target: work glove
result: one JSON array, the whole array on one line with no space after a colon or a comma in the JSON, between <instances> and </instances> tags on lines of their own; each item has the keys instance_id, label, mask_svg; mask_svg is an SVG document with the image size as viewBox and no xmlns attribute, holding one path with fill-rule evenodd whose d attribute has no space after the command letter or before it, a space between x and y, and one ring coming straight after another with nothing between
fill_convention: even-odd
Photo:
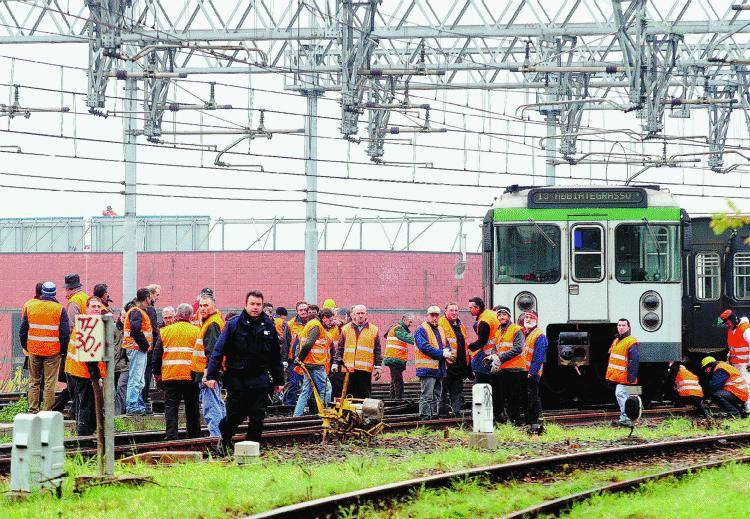
<instances>
[{"instance_id":1,"label":"work glove","mask_svg":"<svg viewBox=\"0 0 750 519\"><path fill-rule=\"evenodd\" d=\"M284 361L283 360L282 364L285 371L288 367L288 362Z\"/></svg>"},{"instance_id":2,"label":"work glove","mask_svg":"<svg viewBox=\"0 0 750 519\"><path fill-rule=\"evenodd\" d=\"M376 381L380 379L381 377L382 368L380 366L376 366L374 370L374 378Z\"/></svg>"},{"instance_id":3,"label":"work glove","mask_svg":"<svg viewBox=\"0 0 750 519\"><path fill-rule=\"evenodd\" d=\"M297 366L302 366L303 363L301 361L298 357L295 357L293 363Z\"/></svg>"},{"instance_id":4,"label":"work glove","mask_svg":"<svg viewBox=\"0 0 750 519\"><path fill-rule=\"evenodd\" d=\"M339 364L334 363L334 364L331 365L331 373L337 373L339 370L340 369Z\"/></svg>"},{"instance_id":5,"label":"work glove","mask_svg":"<svg viewBox=\"0 0 750 519\"><path fill-rule=\"evenodd\" d=\"M499 360L499 356L496 354L490 354L485 357L482 362L486 365L489 365L494 363L496 359Z\"/></svg>"},{"instance_id":6,"label":"work glove","mask_svg":"<svg viewBox=\"0 0 750 519\"><path fill-rule=\"evenodd\" d=\"M446 348L442 350L443 352L443 357L446 359L451 359L453 356L453 351L448 348Z\"/></svg>"}]
</instances>

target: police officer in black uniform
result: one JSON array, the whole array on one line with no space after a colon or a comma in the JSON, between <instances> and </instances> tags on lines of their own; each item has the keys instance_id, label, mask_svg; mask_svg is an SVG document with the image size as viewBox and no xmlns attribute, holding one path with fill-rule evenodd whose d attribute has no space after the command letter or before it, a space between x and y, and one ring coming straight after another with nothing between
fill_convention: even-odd
<instances>
[{"instance_id":1,"label":"police officer in black uniform","mask_svg":"<svg viewBox=\"0 0 750 519\"><path fill-rule=\"evenodd\" d=\"M266 408L269 403L269 391L271 387L283 385L283 369L278 338L273 319L262 311L263 301L263 293L252 289L246 296L245 307L241 314L228 320L214 347L207 364L206 386L216 388L221 372L223 358L225 362L223 377L224 387L227 391L227 415L219 424L221 435L220 450L226 454L231 453L231 440L241 423L249 417L247 440L260 442Z\"/></svg>"}]
</instances>

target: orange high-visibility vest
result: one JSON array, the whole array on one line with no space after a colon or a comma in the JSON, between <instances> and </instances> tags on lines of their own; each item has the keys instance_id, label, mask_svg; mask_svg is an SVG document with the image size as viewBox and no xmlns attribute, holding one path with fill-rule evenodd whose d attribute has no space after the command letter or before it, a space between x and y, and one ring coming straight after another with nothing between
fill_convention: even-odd
<instances>
[{"instance_id":1,"label":"orange high-visibility vest","mask_svg":"<svg viewBox=\"0 0 750 519\"><path fill-rule=\"evenodd\" d=\"M437 335L433 328L427 322L423 322L420 327L425 330L429 345L442 352L442 348L446 347L446 343L445 336L440 326L437 327ZM415 365L416 369L431 369L438 370L440 367L439 363L441 360L430 357L424 353L417 347L415 347ZM439 335L443 345L443 347L440 346L437 337Z\"/></svg>"},{"instance_id":2,"label":"orange high-visibility vest","mask_svg":"<svg viewBox=\"0 0 750 519\"><path fill-rule=\"evenodd\" d=\"M29 326L27 342L27 349L30 354L40 356L51 356L58 355L62 349L59 340L59 328L62 313L64 310L61 304L54 301L42 300L33 299L27 302L26 313Z\"/></svg>"},{"instance_id":3,"label":"orange high-visibility vest","mask_svg":"<svg viewBox=\"0 0 750 519\"><path fill-rule=\"evenodd\" d=\"M332 362L335 355L335 350L338 345L339 340L341 332L340 328L336 325L332 325L331 328L325 330L330 339L330 341L328 361L326 364L326 371L330 372Z\"/></svg>"},{"instance_id":4,"label":"orange high-visibility vest","mask_svg":"<svg viewBox=\"0 0 750 519\"><path fill-rule=\"evenodd\" d=\"M606 380L619 384L628 384L627 376L628 356L630 348L637 343L636 339L629 335L623 339L615 338L609 350L610 355L608 365L605 376Z\"/></svg>"},{"instance_id":5,"label":"orange high-visibility vest","mask_svg":"<svg viewBox=\"0 0 750 519\"><path fill-rule=\"evenodd\" d=\"M699 378L684 366L680 365L675 381L675 391L682 397L697 397L702 398L704 395L703 390L699 382Z\"/></svg>"},{"instance_id":6,"label":"orange high-visibility vest","mask_svg":"<svg viewBox=\"0 0 750 519\"><path fill-rule=\"evenodd\" d=\"M716 369L724 370L729 376L725 384L724 389L728 391L744 402L748 401L749 392L747 384L739 370L730 364L721 361L717 363Z\"/></svg>"},{"instance_id":7,"label":"orange high-visibility vest","mask_svg":"<svg viewBox=\"0 0 750 519\"><path fill-rule=\"evenodd\" d=\"M504 333L500 327L499 327L496 334L497 350L500 355L513 349L513 340L516 333L523 330L520 326L510 321ZM503 363L500 367L500 369L518 369L522 370L527 369L523 351L520 354Z\"/></svg>"},{"instance_id":8,"label":"orange high-visibility vest","mask_svg":"<svg viewBox=\"0 0 750 519\"><path fill-rule=\"evenodd\" d=\"M296 317L286 322L287 326L290 332L291 342L288 346L288 360L293 360L294 356L295 356L297 347L299 343L299 337L302 332L304 328L305 324L297 321Z\"/></svg>"},{"instance_id":9,"label":"orange high-visibility vest","mask_svg":"<svg viewBox=\"0 0 750 519\"><path fill-rule=\"evenodd\" d=\"M199 334L195 340L192 352L192 356L191 371L198 373L202 373L206 370L207 360L205 354L204 339L210 325L215 323L219 326L220 331L224 329L225 323L220 312L216 312L209 316L202 324L199 330Z\"/></svg>"},{"instance_id":10,"label":"orange high-visibility vest","mask_svg":"<svg viewBox=\"0 0 750 519\"><path fill-rule=\"evenodd\" d=\"M448 347L452 348L452 351L456 352L458 347L458 341L453 327L446 317L443 315L439 318L438 325L441 329ZM468 340L466 328L462 322L460 325L460 331L464 339L465 360L466 366L470 365L471 353L468 347Z\"/></svg>"},{"instance_id":11,"label":"orange high-visibility vest","mask_svg":"<svg viewBox=\"0 0 750 519\"><path fill-rule=\"evenodd\" d=\"M79 333L77 326L75 326L69 344L65 361L64 371L69 374L80 378L89 379L91 378L89 369L86 363L80 362L74 357L76 357L78 345L80 341L78 337ZM106 362L97 362L102 379L106 377Z\"/></svg>"},{"instance_id":12,"label":"orange high-visibility vest","mask_svg":"<svg viewBox=\"0 0 750 519\"><path fill-rule=\"evenodd\" d=\"M393 325L386 335L386 346L384 356L384 358L396 359L406 363L408 359L409 344L398 338L395 334L395 330L402 325L398 324Z\"/></svg>"},{"instance_id":13,"label":"orange high-visibility vest","mask_svg":"<svg viewBox=\"0 0 750 519\"><path fill-rule=\"evenodd\" d=\"M344 345L343 362L345 367L350 370L372 372L374 368L374 352L375 342L378 335L378 328L371 323L367 323L358 336L353 323L348 323L342 327L341 332L344 338Z\"/></svg>"},{"instance_id":14,"label":"orange high-visibility vest","mask_svg":"<svg viewBox=\"0 0 750 519\"><path fill-rule=\"evenodd\" d=\"M526 336L524 344L523 354L526 371L530 371L531 364L534 354L536 342L543 333L541 329L537 327L530 333ZM541 377L543 373L543 362L538 372L538 376Z\"/></svg>"},{"instance_id":15,"label":"orange high-visibility vest","mask_svg":"<svg viewBox=\"0 0 750 519\"><path fill-rule=\"evenodd\" d=\"M283 317L275 317L274 320L274 325L280 340L283 339L283 327L284 321Z\"/></svg>"},{"instance_id":16,"label":"orange high-visibility vest","mask_svg":"<svg viewBox=\"0 0 750 519\"><path fill-rule=\"evenodd\" d=\"M163 348L162 359L162 380L167 381L191 380L194 348L202 332L200 328L186 321L178 321L170 325L163 327L160 331L160 336Z\"/></svg>"},{"instance_id":17,"label":"orange high-visibility vest","mask_svg":"<svg viewBox=\"0 0 750 519\"><path fill-rule=\"evenodd\" d=\"M750 345L745 340L743 335L750 325L748 322L742 322L732 330L728 330L728 345L729 351L728 360L730 364L745 364L750 363Z\"/></svg>"},{"instance_id":18,"label":"orange high-visibility vest","mask_svg":"<svg viewBox=\"0 0 750 519\"><path fill-rule=\"evenodd\" d=\"M130 314L135 311L141 312L142 320L141 330L145 337L149 345L149 350L153 345L153 336L150 318L144 310L138 307L133 307L126 313L124 324L123 343L122 347L126 349L137 350L141 350L131 335Z\"/></svg>"},{"instance_id":19,"label":"orange high-visibility vest","mask_svg":"<svg viewBox=\"0 0 750 519\"><path fill-rule=\"evenodd\" d=\"M313 328L319 328L319 334L318 338L305 359L301 359L304 364L325 365L329 362L331 339L324 328L320 320L316 318L309 321L304 327L300 336L300 347L306 343L309 335Z\"/></svg>"},{"instance_id":20,"label":"orange high-visibility vest","mask_svg":"<svg viewBox=\"0 0 750 519\"><path fill-rule=\"evenodd\" d=\"M481 351L483 351L485 355L490 355L495 352L496 346L496 337L499 326L499 321L496 313L486 308L479 316L476 323L485 322L489 325L490 330L489 339ZM474 351L472 356L476 354Z\"/></svg>"},{"instance_id":21,"label":"orange high-visibility vest","mask_svg":"<svg viewBox=\"0 0 750 519\"><path fill-rule=\"evenodd\" d=\"M21 310L21 319L23 320L27 313L27 307L29 303L35 300L36 300L36 298L32 298L24 303ZM25 349L24 348L23 352L26 357L28 353L29 352Z\"/></svg>"},{"instance_id":22,"label":"orange high-visibility vest","mask_svg":"<svg viewBox=\"0 0 750 519\"><path fill-rule=\"evenodd\" d=\"M70 297L67 301L66 308L70 303L74 303L78 306L79 314L85 314L87 308L87 304L89 297L85 292L81 290Z\"/></svg>"}]
</instances>

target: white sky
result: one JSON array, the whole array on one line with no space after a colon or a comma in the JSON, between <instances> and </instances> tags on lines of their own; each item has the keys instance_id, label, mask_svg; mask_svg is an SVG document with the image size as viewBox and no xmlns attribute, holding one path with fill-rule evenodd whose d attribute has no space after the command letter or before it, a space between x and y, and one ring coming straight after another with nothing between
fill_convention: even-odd
<instances>
[{"instance_id":1,"label":"white sky","mask_svg":"<svg viewBox=\"0 0 750 519\"><path fill-rule=\"evenodd\" d=\"M348 208L319 205L318 217L397 216L377 210L482 216L486 209L459 203L481 204L488 207L507 184L544 184L545 160L537 138L545 133L542 116L529 110L531 122L510 121L520 104L535 101L535 92L417 92L412 95L430 97L432 101L414 98L414 102L430 102L432 125L465 128L473 133L417 134L415 147L409 135L401 135L398 142L386 144L386 161L428 163L443 169L407 165L400 167L370 165L365 143L348 145L340 136L338 94L328 92L319 103L319 174L352 178L320 178L318 190L357 196L319 195L319 200L353 206ZM0 100L10 102L10 83L55 90L50 92L21 88L20 97L22 106L69 106L71 114L34 113L30 118L1 119L0 218L98 215L108 203L121 215L125 204L121 195L102 192L122 190L121 185L13 177L10 173L122 182L122 122L118 112L105 119L86 114L85 95L61 94L60 89L86 93L86 77L83 71L8 60L7 55L81 68L87 65L86 44L0 46ZM215 151L191 151L151 145L139 136L138 161L177 165L138 165L138 182L238 188L230 190L140 186L139 193L180 194L206 197L292 199L296 202L186 199L140 196L137 213L147 215L208 215L214 218L304 218L303 192L257 192L240 188L304 189L304 161L274 158L269 155L303 157L303 137L279 135L239 145L234 150L252 155L224 155L224 161L240 164L262 164L266 170L288 172L296 175L265 174L239 167L225 172L213 166ZM296 94L251 92L246 87L284 92L283 75L233 75L194 76L170 92L170 101L197 102L186 90L206 100L211 80L240 87L216 86L216 101L239 109L205 113L181 112L177 114L178 129L191 128L186 123L223 126L258 126L258 112L238 108L265 108L267 128L303 128L306 99ZM638 180L656 183L678 183L668 187L690 213L707 213L726 209L725 197L732 196L743 211L750 210L747 190L739 189L744 173L718 174L705 169L649 169ZM560 183L619 182L641 166L578 165L557 167ZM641 150L661 154L661 144L635 144L624 134L602 134L607 143L579 143L579 150L635 154ZM583 125L599 128L641 128L633 113L597 111L584 114ZM666 118L666 132L675 135L705 135L707 126L705 110L693 110L690 120ZM422 247L449 250L455 238L456 226L435 226L419 240ZM234 136L177 136L175 141L221 148L238 137ZM279 230L279 248L302 248L302 225ZM741 110L734 112L728 137L747 140L748 132ZM380 230L372 225L366 248L389 248ZM232 243L241 248L256 236L251 228L238 229ZM95 193L16 190L8 186L91 190ZM468 251L478 250L479 227L469 226ZM124 81L110 80L109 96L123 96ZM331 228L330 241L341 243L348 227ZM688 152L687 146L669 144L668 155ZM466 184L462 187L416 184L412 181ZM107 109L121 111L122 101L110 97ZM482 131L516 134L520 137L487 136L477 133ZM353 180L358 177L404 181L397 183ZM383 200L374 197L416 199L427 203ZM414 124L403 117L392 116L391 124ZM163 130L172 129L172 114L165 114ZM360 137L366 137L366 115L361 118ZM23 154L9 153L9 146L19 146ZM85 139L105 139L116 143L91 142ZM383 9L395 5L395 1L385 0ZM493 111L483 114L466 106ZM276 110L300 115L284 115L270 111ZM397 225L385 227L394 235ZM726 158L728 164L745 159ZM435 149L426 146L442 146L456 149ZM107 159L101 161L64 156ZM701 187L707 184L726 187Z\"/></svg>"}]
</instances>

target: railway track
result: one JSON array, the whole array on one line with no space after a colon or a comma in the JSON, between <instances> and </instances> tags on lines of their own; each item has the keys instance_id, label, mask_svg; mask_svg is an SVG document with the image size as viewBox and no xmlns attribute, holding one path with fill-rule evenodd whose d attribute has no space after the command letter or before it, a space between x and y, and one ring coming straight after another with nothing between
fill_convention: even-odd
<instances>
[{"instance_id":1,"label":"railway track","mask_svg":"<svg viewBox=\"0 0 750 519\"><path fill-rule=\"evenodd\" d=\"M373 505L381 505L413 496L422 488L432 489L449 487L458 481L480 477L498 482L558 469L564 466L568 469L610 464L614 462L664 455L672 455L682 452L709 451L728 446L745 446L750 444L750 433L731 434L674 440L539 458L451 472L368 488L343 494L334 495L304 502L253 515L250 519L311 518L336 516L345 508L350 515L356 516L360 507L366 504ZM580 498L568 496L571 503ZM550 504L550 510L555 505Z\"/></svg>"}]
</instances>

